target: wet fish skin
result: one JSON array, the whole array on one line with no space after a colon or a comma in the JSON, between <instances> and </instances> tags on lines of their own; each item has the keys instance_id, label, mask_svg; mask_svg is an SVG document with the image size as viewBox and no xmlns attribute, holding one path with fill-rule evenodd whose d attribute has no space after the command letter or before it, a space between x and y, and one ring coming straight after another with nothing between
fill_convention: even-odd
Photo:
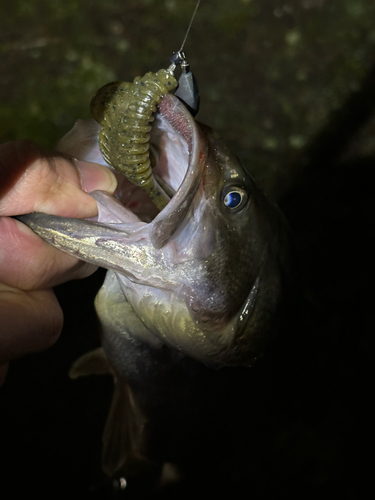
<instances>
[{"instance_id":1,"label":"wet fish skin","mask_svg":"<svg viewBox=\"0 0 375 500\"><path fill-rule=\"evenodd\" d=\"M139 402L147 417L152 398L161 393L156 386L159 379L164 381L168 369L188 358L211 367L248 366L263 353L265 346L276 330L291 266L288 228L278 209L269 203L251 176L247 173L218 136L209 128L196 123L181 104L167 95L164 113L160 111L156 127L159 135L154 139L161 152L169 148L169 142L162 142L168 134L183 143L177 153L187 162L186 174L174 197L164 210L149 223L144 222L105 193L93 193L99 208L98 222L67 219L43 214L28 214L19 218L47 241L59 248L82 259L109 269L105 282L96 299L96 308L103 327L102 340L104 351L95 354L114 376L116 382L114 400L106 427L104 441L105 471L111 475L127 461L142 454L144 419L140 417ZM245 192L247 200L239 210L228 209L223 202L226 193L239 188ZM87 374L86 359L74 365L72 375ZM168 124L177 117L185 132L185 138ZM127 413L123 425L113 425L121 413ZM127 382L134 389L137 401L128 389Z\"/></svg>"},{"instance_id":2,"label":"wet fish skin","mask_svg":"<svg viewBox=\"0 0 375 500\"><path fill-rule=\"evenodd\" d=\"M207 139L210 144L210 151L201 184L204 195L204 210L197 204L193 217L187 219L174 238L160 250L142 240L151 232L142 221L133 223L140 226L139 236L143 243L129 241L129 225L114 222L106 225L97 222L76 220L40 214L21 216L20 219L51 244L84 260L116 271L123 295L133 294L131 306L150 332L146 341L153 344L162 342L212 366L249 365L262 351L262 346L272 326L282 293L282 275L287 273L282 261L288 238L282 217L267 201L251 177L243 169L214 133ZM224 187L232 184L244 186L249 194L250 201L240 213L230 213L222 205L220 193ZM173 321L164 320L166 313L172 316L176 307L175 318L185 316L187 320L180 332L172 331ZM99 206L117 204L111 197L101 193L95 195ZM144 294L149 294L152 287L155 294L155 304L145 299ZM119 371L123 371L121 359L116 364ZM153 313L157 303L159 318ZM111 285L106 288L114 287L117 282L111 279ZM101 307L100 293L96 307ZM132 335L139 337L136 328ZM166 294L174 294L169 300ZM110 292L105 300L109 300Z\"/></svg>"}]
</instances>

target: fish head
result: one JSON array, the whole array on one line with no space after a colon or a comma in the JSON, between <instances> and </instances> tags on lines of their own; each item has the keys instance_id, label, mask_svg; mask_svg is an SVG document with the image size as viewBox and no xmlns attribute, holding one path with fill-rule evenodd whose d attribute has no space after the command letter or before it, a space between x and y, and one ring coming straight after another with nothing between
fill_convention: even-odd
<instances>
[{"instance_id":1,"label":"fish head","mask_svg":"<svg viewBox=\"0 0 375 500\"><path fill-rule=\"evenodd\" d=\"M210 366L241 365L247 366L262 353L267 340L274 331L283 294L283 279L289 265L287 228L279 211L269 203L253 179L216 133L209 128L196 122L181 102L175 96L167 94L161 101L152 129L150 144L154 166L153 172L171 198L166 207L158 214L139 188L122 179L116 198L100 192L92 193L98 202L99 216L97 221L84 221L31 213L20 218L44 239L64 251L116 272L126 300L153 337L175 349ZM97 128L82 121L60 144L60 148L80 159L97 158Z\"/></svg>"},{"instance_id":2,"label":"fish head","mask_svg":"<svg viewBox=\"0 0 375 500\"><path fill-rule=\"evenodd\" d=\"M195 173L193 196L188 201L183 212L178 208L175 213L176 223L170 233L164 230L163 221L173 206L173 198L169 205L155 220L152 234L162 235L161 240L165 255L170 255L171 268L176 266L181 274L181 285L179 292L184 298L194 334L188 336L186 327L181 333L178 345L184 345L184 351L196 358L199 349L202 361L214 365L248 365L264 351L265 345L276 330L290 271L289 236L287 225L277 207L270 204L251 176L217 133L207 126L192 121L190 116L191 126L199 129L191 143L197 148L196 154L185 157L181 165L187 165L185 179L180 186L182 199L185 194L190 170ZM162 105L157 120L169 119L168 110ZM179 164L184 156L181 150L175 157L175 163ZM176 106L183 106L171 96L167 99ZM161 130L167 125L159 123L155 130ZM200 339L202 345L198 347L195 339ZM169 146L165 143L163 150L167 151Z\"/></svg>"}]
</instances>

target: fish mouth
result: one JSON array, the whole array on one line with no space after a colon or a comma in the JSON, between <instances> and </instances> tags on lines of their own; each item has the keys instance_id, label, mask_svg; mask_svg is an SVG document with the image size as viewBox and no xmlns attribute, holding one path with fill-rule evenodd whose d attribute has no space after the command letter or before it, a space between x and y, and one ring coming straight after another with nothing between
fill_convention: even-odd
<instances>
[{"instance_id":1,"label":"fish mouth","mask_svg":"<svg viewBox=\"0 0 375 500\"><path fill-rule=\"evenodd\" d=\"M114 205L114 200L109 196L104 199L92 192L98 203L99 215L91 220L105 224L142 221L148 224L150 240L155 248L162 248L170 239L186 215L200 184L207 155L207 140L190 113L182 102L172 94L166 94L162 99L155 114L149 140L151 162L153 166L152 174L171 199L160 213L149 196L141 187L133 184L104 160L100 153L98 138L100 127L94 120L78 120L75 126L57 145L57 149L78 159L100 163L113 170L118 180L118 187L114 196L121 204L123 208L119 212Z\"/></svg>"},{"instance_id":2,"label":"fish mouth","mask_svg":"<svg viewBox=\"0 0 375 500\"><path fill-rule=\"evenodd\" d=\"M173 196L165 208L154 218L150 232L150 238L154 248L161 248L169 241L188 212L201 180L207 156L207 142L202 132L187 109L177 97L167 93L162 99L158 109L152 129L151 138L151 151L156 160L156 164L153 170L153 174L160 179L167 192L172 192Z\"/></svg>"},{"instance_id":3,"label":"fish mouth","mask_svg":"<svg viewBox=\"0 0 375 500\"><path fill-rule=\"evenodd\" d=\"M115 195L129 213L127 219L131 220L134 214L141 220L148 223L150 240L155 248L160 249L170 240L177 229L186 216L200 183L207 156L207 140L190 113L182 102L172 94L166 94L162 99L155 114L150 136L150 154L152 167L152 174L166 193L170 196L170 200L162 211L158 211L146 192L136 186L119 174L119 189ZM101 217L99 212L98 222L111 222Z\"/></svg>"},{"instance_id":4,"label":"fish mouth","mask_svg":"<svg viewBox=\"0 0 375 500\"><path fill-rule=\"evenodd\" d=\"M198 127L190 113L177 97L167 94L159 105L152 128L150 143L155 165L152 173L160 180L172 196L164 209L159 213L146 193L119 174L116 177L122 177L119 183L119 189L113 197L103 192L95 192L91 193L98 203L99 216L94 219L88 220L73 219L38 213L27 214L17 217L45 240L64 251L96 265L119 270L122 266L114 263L122 252L120 247L108 249L99 258L98 247L101 242L122 239L121 245L129 245L140 240L158 250L167 244L186 217L200 184L206 162L208 145L205 135ZM98 141L100 126L93 120L78 120L75 126L57 145L59 150L81 160L98 162L111 168L101 156Z\"/></svg>"},{"instance_id":5,"label":"fish mouth","mask_svg":"<svg viewBox=\"0 0 375 500\"><path fill-rule=\"evenodd\" d=\"M187 175L188 171L195 168L198 142L196 138L197 134L196 125L192 117L183 104L173 95L167 94L162 99L152 119L152 126L148 142L149 152L152 168L152 175L171 200L178 192L184 194L188 186L183 182ZM163 210L158 210L148 194L137 182L133 183L121 171L117 172L115 166L108 165L104 160L100 162L113 170L118 180L118 186L115 196L125 208L137 215L143 221L149 223ZM63 151L69 153L60 142ZM146 140L146 136L141 139Z\"/></svg>"},{"instance_id":6,"label":"fish mouth","mask_svg":"<svg viewBox=\"0 0 375 500\"><path fill-rule=\"evenodd\" d=\"M171 197L178 191L182 185L190 164L195 164L193 157L197 146L196 133L196 125L193 118L182 103L174 95L168 94L162 98L155 114L150 136L150 154L153 167L152 172L154 176L158 179Z\"/></svg>"}]
</instances>

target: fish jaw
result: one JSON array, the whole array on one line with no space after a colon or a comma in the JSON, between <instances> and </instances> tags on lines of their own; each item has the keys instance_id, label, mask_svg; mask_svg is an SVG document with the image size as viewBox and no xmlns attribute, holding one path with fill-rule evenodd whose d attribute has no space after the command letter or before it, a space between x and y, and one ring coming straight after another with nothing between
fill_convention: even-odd
<instances>
[{"instance_id":1,"label":"fish jaw","mask_svg":"<svg viewBox=\"0 0 375 500\"><path fill-rule=\"evenodd\" d=\"M183 324L184 318L190 318L181 328L169 328L169 340L173 339L177 348L210 366L248 366L263 353L266 345L277 329L281 305L286 286L284 279L289 273L290 260L289 253L289 232L282 215L277 208L270 204L249 173L244 169L219 136L209 128L200 125L200 132L205 138L208 150L207 160L200 185L187 216L172 239L164 248L165 253L169 252L170 268L178 268L181 281L184 285L179 291L179 295L185 297L180 312L175 314L174 324ZM247 193L247 202L238 210L229 210L223 203L225 193L239 187ZM160 321L166 321L169 311L160 316ZM159 331L168 331L167 325L160 325Z\"/></svg>"},{"instance_id":2,"label":"fish jaw","mask_svg":"<svg viewBox=\"0 0 375 500\"><path fill-rule=\"evenodd\" d=\"M157 118L159 122L153 130L163 130L163 132L171 136L176 137L176 132L178 133L177 137L183 137L186 142L188 153L187 168L182 182L166 208L154 219L150 228L150 238L155 248L162 248L172 237L181 223L185 218L188 212L199 187L200 183L207 160L207 142L194 120L184 105L173 95L167 94L161 101ZM173 140L168 142L173 145Z\"/></svg>"},{"instance_id":3,"label":"fish jaw","mask_svg":"<svg viewBox=\"0 0 375 500\"><path fill-rule=\"evenodd\" d=\"M279 255L285 230L277 211L269 205L251 177L242 167L218 136L207 127L197 125L181 103L175 97L167 95L162 101L151 139L157 161L154 173L165 179L174 194L167 206L148 223L129 208L128 188L121 185L117 200L106 193L92 192L98 204L99 215L96 221L67 219L43 214L30 214L18 217L49 243L81 259L116 272L125 299L153 337L182 353L211 366L248 365L262 352L265 340L273 326L282 291L280 262ZM248 201L241 210L230 211L223 205L224 195L229 188L239 188L247 193ZM176 158L183 161L178 174L166 175L176 163ZM96 140L90 128L92 144Z\"/></svg>"},{"instance_id":4,"label":"fish jaw","mask_svg":"<svg viewBox=\"0 0 375 500\"><path fill-rule=\"evenodd\" d=\"M39 213L28 214L17 217L46 241L61 250L88 262L109 269L117 271L139 283L170 288L180 284L178 277L174 278L167 268L169 264L164 262L164 252L160 251L172 237L187 215L190 206L199 187L206 161L206 144L194 120L180 101L173 96L167 94L162 101L157 119L160 129L158 140L166 148L169 143L178 144L170 165L162 165L169 160L162 157L155 170L174 169L173 160L180 155L183 162L176 180L178 187L169 204L149 223L143 221L126 206L129 202L127 189L117 194L119 200L102 192L90 193L97 200L99 216L92 220L83 220L66 218ZM60 142L60 146L65 146L79 157L80 145L85 157L96 158L95 149L99 147L95 134L99 129L90 121L82 121ZM159 275L152 278L151 283L149 269L158 270ZM78 139L80 144L74 144L74 134ZM87 126L88 138L83 132Z\"/></svg>"}]
</instances>

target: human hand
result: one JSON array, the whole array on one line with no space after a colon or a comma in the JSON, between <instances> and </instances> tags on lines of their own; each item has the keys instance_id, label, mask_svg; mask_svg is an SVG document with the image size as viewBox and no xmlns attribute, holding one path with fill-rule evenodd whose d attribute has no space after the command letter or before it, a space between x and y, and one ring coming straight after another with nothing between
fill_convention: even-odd
<instances>
[{"instance_id":1,"label":"human hand","mask_svg":"<svg viewBox=\"0 0 375 500\"><path fill-rule=\"evenodd\" d=\"M26 141L13 141L0 146L0 386L4 381L9 361L25 354L45 349L56 341L62 329L63 313L51 288L68 280L86 277L93 273L96 268L58 250L43 241L25 225L10 217L36 211L56 215L77 218L87 218L97 215L97 206L95 200L86 193L98 189L113 193L116 187L116 177L103 166L94 163L73 161L57 156L44 157L35 145Z\"/></svg>"}]
</instances>

